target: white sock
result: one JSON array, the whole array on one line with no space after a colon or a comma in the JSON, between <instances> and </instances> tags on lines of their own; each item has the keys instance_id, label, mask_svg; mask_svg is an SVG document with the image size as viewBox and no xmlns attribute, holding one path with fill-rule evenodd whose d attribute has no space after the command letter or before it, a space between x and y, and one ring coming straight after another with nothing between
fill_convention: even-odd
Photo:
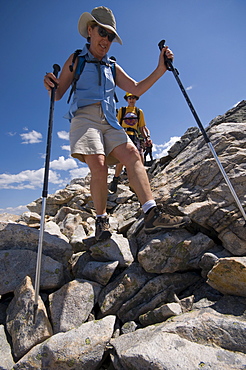
<instances>
[{"instance_id":1,"label":"white sock","mask_svg":"<svg viewBox=\"0 0 246 370\"><path fill-rule=\"evenodd\" d=\"M107 213L105 213L101 215L96 215L96 218L101 217L106 217L107 215Z\"/></svg>"},{"instance_id":2,"label":"white sock","mask_svg":"<svg viewBox=\"0 0 246 370\"><path fill-rule=\"evenodd\" d=\"M156 204L155 200L150 200L148 201L142 205L143 212L146 213L147 213L149 209L155 206L156 206Z\"/></svg>"}]
</instances>

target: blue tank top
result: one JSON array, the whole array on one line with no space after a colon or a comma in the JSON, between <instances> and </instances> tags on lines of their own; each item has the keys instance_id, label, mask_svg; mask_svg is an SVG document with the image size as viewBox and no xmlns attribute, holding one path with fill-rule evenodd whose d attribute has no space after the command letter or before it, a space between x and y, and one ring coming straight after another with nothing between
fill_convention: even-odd
<instances>
[{"instance_id":1,"label":"blue tank top","mask_svg":"<svg viewBox=\"0 0 246 370\"><path fill-rule=\"evenodd\" d=\"M122 128L119 124L116 115L116 104L114 96L115 88L115 83L110 66L102 64L101 65L99 60L98 63L85 63L85 65L81 75L77 83L75 92L73 96L73 100L70 106L69 112L64 117L70 119L74 117L74 113L81 107L87 106L96 103L101 102L102 110L108 123L116 129L120 129ZM97 61L90 52L86 44L80 54L80 55L85 56L86 60L90 60ZM107 55L101 60L107 64L111 63Z\"/></svg>"}]
</instances>

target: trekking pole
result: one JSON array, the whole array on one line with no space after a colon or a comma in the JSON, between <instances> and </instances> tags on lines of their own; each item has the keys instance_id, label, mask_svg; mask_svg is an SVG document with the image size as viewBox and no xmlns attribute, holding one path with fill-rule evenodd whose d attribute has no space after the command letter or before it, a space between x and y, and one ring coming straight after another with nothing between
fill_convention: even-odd
<instances>
[{"instance_id":1,"label":"trekking pole","mask_svg":"<svg viewBox=\"0 0 246 370\"><path fill-rule=\"evenodd\" d=\"M42 252L43 242L44 226L45 218L46 202L48 191L48 182L49 170L51 147L53 121L54 109L55 93L57 86L53 80L54 86L51 91L48 128L45 166L43 187L42 196L42 203L41 216L39 238L38 249L36 267L35 287L34 308L34 314L33 321L35 325L38 305L38 300L40 285L40 278L41 266ZM53 64L53 74L57 77L61 67L57 64Z\"/></svg>"},{"instance_id":2,"label":"trekking pole","mask_svg":"<svg viewBox=\"0 0 246 370\"><path fill-rule=\"evenodd\" d=\"M173 67L172 60L167 57L165 53L164 55L164 59L166 66L169 71L172 71L175 78L183 94L198 125L201 131L205 141L207 144L224 178L238 207L241 212L244 219L246 222L246 214L233 187L221 163L211 142L193 106L179 78L179 73L177 69ZM161 40L158 45L160 50L165 47L165 40Z\"/></svg>"}]
</instances>

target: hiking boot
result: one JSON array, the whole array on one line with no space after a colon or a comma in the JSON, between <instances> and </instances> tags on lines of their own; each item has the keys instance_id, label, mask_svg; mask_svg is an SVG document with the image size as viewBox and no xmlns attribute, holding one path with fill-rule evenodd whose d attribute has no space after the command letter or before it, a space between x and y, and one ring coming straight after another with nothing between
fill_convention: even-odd
<instances>
[{"instance_id":1,"label":"hiking boot","mask_svg":"<svg viewBox=\"0 0 246 370\"><path fill-rule=\"evenodd\" d=\"M97 241L100 241L105 240L111 237L112 234L111 233L109 230L110 226L109 224L109 220L107 216L103 217L97 217L96 220L96 226L95 237Z\"/></svg>"},{"instance_id":2,"label":"hiking boot","mask_svg":"<svg viewBox=\"0 0 246 370\"><path fill-rule=\"evenodd\" d=\"M163 214L158 208L157 206L156 206L151 209L149 213L144 215L145 232L148 234L156 232L162 229L175 229L181 227L182 227L190 223L190 221L189 217L185 216L175 216L167 214Z\"/></svg>"},{"instance_id":3,"label":"hiking boot","mask_svg":"<svg viewBox=\"0 0 246 370\"><path fill-rule=\"evenodd\" d=\"M114 193L118 192L117 191L117 187L119 179L119 177L116 177L114 176L112 181L109 186L109 190L110 190Z\"/></svg>"}]
</instances>

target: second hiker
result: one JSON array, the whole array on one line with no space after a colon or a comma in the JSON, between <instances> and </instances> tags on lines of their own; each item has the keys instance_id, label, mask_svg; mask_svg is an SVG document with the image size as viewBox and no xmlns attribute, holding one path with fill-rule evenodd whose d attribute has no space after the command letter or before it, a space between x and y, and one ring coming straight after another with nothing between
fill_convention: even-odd
<instances>
[{"instance_id":1,"label":"second hiker","mask_svg":"<svg viewBox=\"0 0 246 370\"><path fill-rule=\"evenodd\" d=\"M128 104L128 107L121 107L118 112L117 117L120 124L124 129L127 134L137 148L141 157L143 163L144 161L143 149L141 143L140 136L141 134L141 139L145 140L146 146L152 145L152 141L150 138L150 132L146 125L144 115L142 109L136 107L136 101L140 98L130 93L126 93L124 97ZM117 191L117 187L123 167L122 163L116 164L115 173L112 181L109 185L109 189L114 193Z\"/></svg>"}]
</instances>

